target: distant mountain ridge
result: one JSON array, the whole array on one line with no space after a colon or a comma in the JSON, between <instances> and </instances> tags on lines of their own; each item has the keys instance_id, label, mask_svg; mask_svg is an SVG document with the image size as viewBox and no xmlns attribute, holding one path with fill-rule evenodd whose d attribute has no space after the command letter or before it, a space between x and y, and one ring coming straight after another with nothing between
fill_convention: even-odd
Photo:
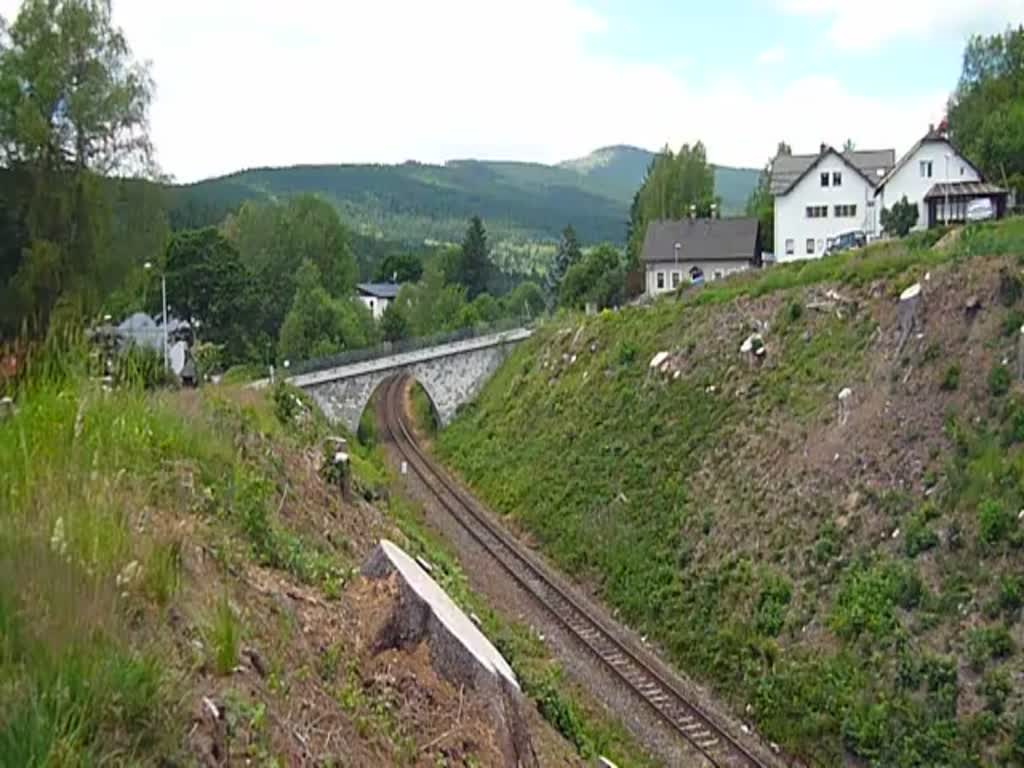
<instances>
[{"instance_id":1,"label":"distant mountain ridge","mask_svg":"<svg viewBox=\"0 0 1024 768\"><path fill-rule=\"evenodd\" d=\"M362 234L384 240L412 242L437 241L458 242L471 215L482 216L494 241L554 242L566 224L572 224L584 242L624 242L630 203L654 154L640 148L622 145L602 148L586 156L554 165L508 161L454 160L440 166L409 161L399 165L316 165L251 169L197 183L172 187L172 220L179 226L197 226L214 223L246 200L275 200L306 193L319 194L336 205L348 223ZM739 213L757 181L757 170L717 167L715 184L726 214Z\"/></svg>"}]
</instances>

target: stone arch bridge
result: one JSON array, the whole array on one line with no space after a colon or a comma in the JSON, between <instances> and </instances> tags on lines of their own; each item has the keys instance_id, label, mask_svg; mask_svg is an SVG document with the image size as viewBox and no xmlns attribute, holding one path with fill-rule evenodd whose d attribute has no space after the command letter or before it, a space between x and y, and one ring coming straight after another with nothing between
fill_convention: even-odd
<instances>
[{"instance_id":1,"label":"stone arch bridge","mask_svg":"<svg viewBox=\"0 0 1024 768\"><path fill-rule=\"evenodd\" d=\"M341 423L354 434L367 403L382 382L399 373L406 373L421 384L432 401L442 426L449 423L460 406L474 398L516 345L530 337L532 330L523 328L381 357L290 377L290 383L308 393L330 420Z\"/></svg>"}]
</instances>

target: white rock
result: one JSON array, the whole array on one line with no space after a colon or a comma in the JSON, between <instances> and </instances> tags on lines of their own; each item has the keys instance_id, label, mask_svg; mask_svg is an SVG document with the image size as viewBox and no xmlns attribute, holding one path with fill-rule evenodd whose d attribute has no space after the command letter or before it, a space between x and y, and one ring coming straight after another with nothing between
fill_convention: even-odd
<instances>
[{"instance_id":1,"label":"white rock","mask_svg":"<svg viewBox=\"0 0 1024 768\"><path fill-rule=\"evenodd\" d=\"M674 372L673 377L674 380L678 380L681 376L681 371L678 371L678 370Z\"/></svg>"},{"instance_id":2,"label":"white rock","mask_svg":"<svg viewBox=\"0 0 1024 768\"><path fill-rule=\"evenodd\" d=\"M891 538L895 540L895 539L899 538L901 532L899 528L898 528L893 531Z\"/></svg>"},{"instance_id":3,"label":"white rock","mask_svg":"<svg viewBox=\"0 0 1024 768\"><path fill-rule=\"evenodd\" d=\"M138 575L141 567L138 561L133 560L125 566L116 578L116 583L118 587L125 587L132 583Z\"/></svg>"},{"instance_id":4,"label":"white rock","mask_svg":"<svg viewBox=\"0 0 1024 768\"><path fill-rule=\"evenodd\" d=\"M758 333L754 333L747 337L741 346L740 351L741 353L746 354L752 352L757 346L757 354L763 354L764 343L762 335Z\"/></svg>"},{"instance_id":5,"label":"white rock","mask_svg":"<svg viewBox=\"0 0 1024 768\"><path fill-rule=\"evenodd\" d=\"M838 397L839 401L846 401L852 396L853 392L848 386L839 392Z\"/></svg>"},{"instance_id":6,"label":"white rock","mask_svg":"<svg viewBox=\"0 0 1024 768\"><path fill-rule=\"evenodd\" d=\"M903 291L900 296L900 301L906 301L914 298L920 295L921 291L921 287L920 283L915 283Z\"/></svg>"},{"instance_id":7,"label":"white rock","mask_svg":"<svg viewBox=\"0 0 1024 768\"><path fill-rule=\"evenodd\" d=\"M218 720L220 717L219 709L209 697L203 696L202 701L205 708L214 720Z\"/></svg>"},{"instance_id":8,"label":"white rock","mask_svg":"<svg viewBox=\"0 0 1024 768\"><path fill-rule=\"evenodd\" d=\"M662 365L666 361L669 356L669 352L665 351L661 351L656 354L652 359L649 366L652 369L656 369Z\"/></svg>"}]
</instances>

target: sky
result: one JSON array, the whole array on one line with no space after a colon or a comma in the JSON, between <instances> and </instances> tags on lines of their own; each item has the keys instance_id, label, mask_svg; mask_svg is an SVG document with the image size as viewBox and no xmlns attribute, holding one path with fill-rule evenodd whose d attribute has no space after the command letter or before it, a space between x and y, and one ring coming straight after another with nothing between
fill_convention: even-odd
<instances>
[{"instance_id":1,"label":"sky","mask_svg":"<svg viewBox=\"0 0 1024 768\"><path fill-rule=\"evenodd\" d=\"M783 139L798 153L852 139L858 147L906 149L941 117L958 78L964 45L971 33L992 33L1024 21L1024 0L578 0L115 0L113 13L139 60L149 61L157 89L151 111L151 132L161 170L184 183L245 168L303 163L436 162L469 157L554 163L610 144L632 144L652 149L703 140L713 163L761 167ZM11 19L20 0L0 0L0 14Z\"/></svg>"}]
</instances>

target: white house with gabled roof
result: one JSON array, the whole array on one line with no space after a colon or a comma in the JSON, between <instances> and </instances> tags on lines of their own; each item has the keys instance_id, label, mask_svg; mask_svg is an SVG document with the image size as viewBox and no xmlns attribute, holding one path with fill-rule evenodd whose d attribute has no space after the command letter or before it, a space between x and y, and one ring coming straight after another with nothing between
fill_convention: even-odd
<instances>
[{"instance_id":1,"label":"white house with gabled roof","mask_svg":"<svg viewBox=\"0 0 1024 768\"><path fill-rule=\"evenodd\" d=\"M879 211L875 194L877 186L895 164L895 150L841 152L828 145L822 145L817 155L781 154L774 159L772 167L771 190L775 198L775 259L779 262L817 258L824 254L829 238L851 231L861 231L870 236L880 233Z\"/></svg>"},{"instance_id":2,"label":"white house with gabled roof","mask_svg":"<svg viewBox=\"0 0 1024 768\"><path fill-rule=\"evenodd\" d=\"M1007 191L993 185L986 183L980 171L958 151L941 128L936 130L932 125L926 135L909 150L879 184L876 194L880 208L890 208L904 197L918 206L919 218L914 230L921 230L944 223L965 222L967 205L971 200L986 197L992 200L997 216L1002 216L1005 210Z\"/></svg>"}]
</instances>

